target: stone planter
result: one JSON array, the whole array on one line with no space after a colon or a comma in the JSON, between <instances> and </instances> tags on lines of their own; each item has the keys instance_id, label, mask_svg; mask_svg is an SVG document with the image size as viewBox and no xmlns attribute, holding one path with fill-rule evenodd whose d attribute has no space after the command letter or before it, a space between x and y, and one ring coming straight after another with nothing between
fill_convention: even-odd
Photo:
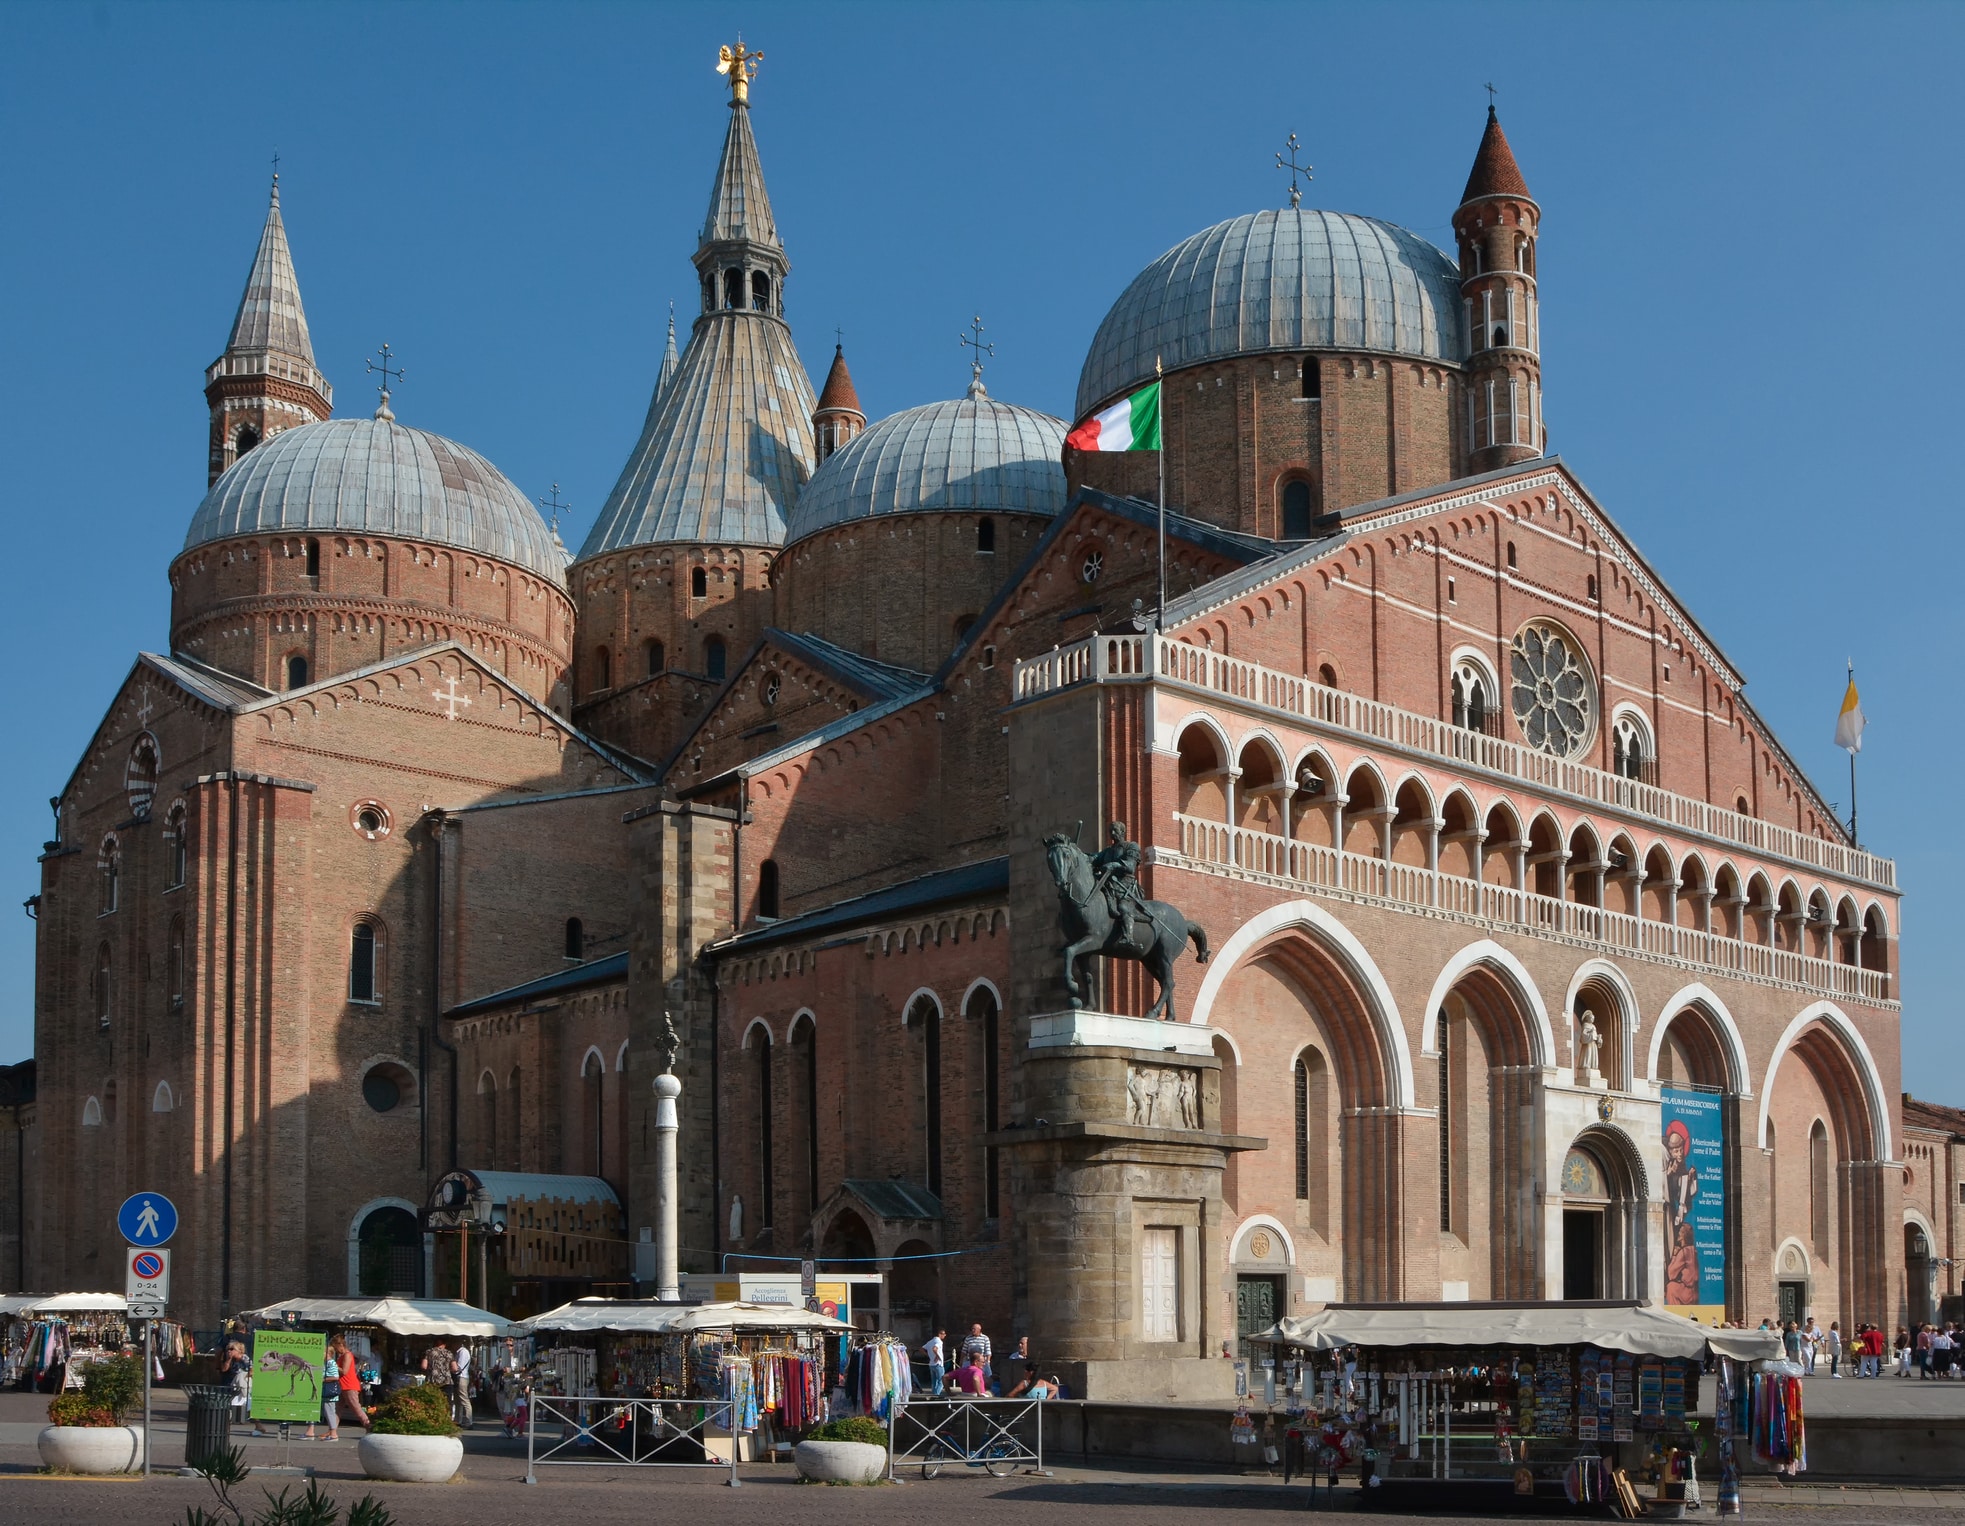
<instances>
[{"instance_id":1,"label":"stone planter","mask_svg":"<svg viewBox=\"0 0 1965 1526\"><path fill-rule=\"evenodd\" d=\"M37 1438L37 1449L44 1465L55 1470L87 1474L115 1474L140 1470L144 1459L145 1437L142 1426L86 1427L51 1425L41 1430Z\"/></svg>"},{"instance_id":2,"label":"stone planter","mask_svg":"<svg viewBox=\"0 0 1965 1526\"><path fill-rule=\"evenodd\" d=\"M795 1448L795 1466L801 1478L815 1482L865 1484L876 1482L885 1475L887 1467L887 1450L883 1447L863 1443L840 1441L801 1441Z\"/></svg>"},{"instance_id":3,"label":"stone planter","mask_svg":"<svg viewBox=\"0 0 1965 1526\"><path fill-rule=\"evenodd\" d=\"M371 1434L363 1437L358 1444L358 1457L367 1476L374 1479L403 1482L442 1483L449 1481L458 1471L463 1454L462 1442L457 1437Z\"/></svg>"}]
</instances>

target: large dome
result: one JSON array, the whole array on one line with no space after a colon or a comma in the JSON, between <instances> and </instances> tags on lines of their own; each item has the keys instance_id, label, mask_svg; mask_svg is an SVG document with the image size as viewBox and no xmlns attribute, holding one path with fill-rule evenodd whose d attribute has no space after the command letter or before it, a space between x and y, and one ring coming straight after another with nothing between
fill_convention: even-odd
<instances>
[{"instance_id":1,"label":"large dome","mask_svg":"<svg viewBox=\"0 0 1965 1526\"><path fill-rule=\"evenodd\" d=\"M1355 350L1399 354L1458 363L1466 356L1459 268L1443 251L1404 229L1367 217L1302 208L1246 214L1195 234L1154 261L1132 282L1103 319L1082 369L1076 403L1077 417L1084 418L1110 399L1153 378L1157 359L1169 372L1227 356L1276 351Z\"/></svg>"},{"instance_id":2,"label":"large dome","mask_svg":"<svg viewBox=\"0 0 1965 1526\"><path fill-rule=\"evenodd\" d=\"M217 479L196 512L185 541L185 549L234 536L282 531L366 533L452 546L523 567L564 588L567 555L535 508L495 466L474 451L439 436L381 419L336 419L285 429L240 459Z\"/></svg>"},{"instance_id":3,"label":"large dome","mask_svg":"<svg viewBox=\"0 0 1965 1526\"><path fill-rule=\"evenodd\" d=\"M881 515L937 510L966 511L990 510L1052 516L1062 511L1066 496L1061 457L1066 424L1051 416L978 395L906 409L866 429L827 459L802 490L788 522L787 545L830 526Z\"/></svg>"}]
</instances>

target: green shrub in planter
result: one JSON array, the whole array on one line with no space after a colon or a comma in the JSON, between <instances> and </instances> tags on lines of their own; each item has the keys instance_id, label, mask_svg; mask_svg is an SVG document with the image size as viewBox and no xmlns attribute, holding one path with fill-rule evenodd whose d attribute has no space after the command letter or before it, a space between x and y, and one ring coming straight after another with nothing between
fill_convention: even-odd
<instances>
[{"instance_id":1,"label":"green shrub in planter","mask_svg":"<svg viewBox=\"0 0 1965 1526\"><path fill-rule=\"evenodd\" d=\"M852 1442L885 1448L888 1443L887 1429L877 1421L869 1417L849 1417L826 1422L806 1433L803 1440Z\"/></svg>"},{"instance_id":2,"label":"green shrub in planter","mask_svg":"<svg viewBox=\"0 0 1965 1526\"><path fill-rule=\"evenodd\" d=\"M117 1356L90 1363L85 1367L82 1394L91 1406L108 1410L113 1417L111 1424L121 1425L126 1414L140 1404L144 1387L142 1360L138 1357Z\"/></svg>"},{"instance_id":3,"label":"green shrub in planter","mask_svg":"<svg viewBox=\"0 0 1965 1526\"><path fill-rule=\"evenodd\" d=\"M94 1428L115 1428L119 1422L111 1410L94 1402L83 1394L63 1393L52 1398L47 1411L49 1423L58 1426Z\"/></svg>"},{"instance_id":4,"label":"green shrub in planter","mask_svg":"<svg viewBox=\"0 0 1965 1526\"><path fill-rule=\"evenodd\" d=\"M393 1391L371 1411L370 1435L455 1436L459 1430L452 1416L449 1395L442 1389L427 1385L409 1385Z\"/></svg>"}]
</instances>

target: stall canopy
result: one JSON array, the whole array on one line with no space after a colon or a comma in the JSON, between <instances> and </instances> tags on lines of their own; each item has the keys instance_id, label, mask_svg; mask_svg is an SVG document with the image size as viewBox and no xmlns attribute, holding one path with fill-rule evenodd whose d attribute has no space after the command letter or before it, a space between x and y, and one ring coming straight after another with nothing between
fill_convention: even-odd
<instances>
[{"instance_id":1,"label":"stall canopy","mask_svg":"<svg viewBox=\"0 0 1965 1526\"><path fill-rule=\"evenodd\" d=\"M89 1312L126 1312L127 1302L123 1294L99 1293L72 1293L53 1295L14 1295L0 1300L0 1314L65 1314Z\"/></svg>"},{"instance_id":2,"label":"stall canopy","mask_svg":"<svg viewBox=\"0 0 1965 1526\"><path fill-rule=\"evenodd\" d=\"M1444 1303L1332 1305L1313 1315L1286 1318L1255 1339L1307 1349L1418 1347L1521 1347L1589 1345L1622 1353L1699 1359L1709 1347L1718 1355L1744 1360L1777 1359L1782 1353L1780 1335L1768 1330L1731 1330L1708 1327L1652 1305L1634 1302L1512 1303Z\"/></svg>"},{"instance_id":3,"label":"stall canopy","mask_svg":"<svg viewBox=\"0 0 1965 1526\"><path fill-rule=\"evenodd\" d=\"M469 1338L497 1338L513 1333L515 1327L501 1317L468 1304L452 1300L346 1297L299 1297L247 1312L247 1318L280 1322L291 1312L297 1320L311 1324L340 1324L374 1326L401 1336L457 1336Z\"/></svg>"},{"instance_id":4,"label":"stall canopy","mask_svg":"<svg viewBox=\"0 0 1965 1526\"><path fill-rule=\"evenodd\" d=\"M798 1308L728 1301L688 1305L591 1298L577 1300L522 1322L518 1328L523 1331L590 1331L679 1334L749 1331L813 1331L842 1333L853 1329L844 1321Z\"/></svg>"}]
</instances>

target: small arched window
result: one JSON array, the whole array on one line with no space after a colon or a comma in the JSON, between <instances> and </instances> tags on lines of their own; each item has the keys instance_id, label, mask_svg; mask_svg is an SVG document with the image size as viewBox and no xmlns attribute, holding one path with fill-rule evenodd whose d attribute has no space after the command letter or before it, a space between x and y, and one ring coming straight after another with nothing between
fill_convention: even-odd
<instances>
[{"instance_id":1,"label":"small arched window","mask_svg":"<svg viewBox=\"0 0 1965 1526\"><path fill-rule=\"evenodd\" d=\"M132 816L138 819L148 819L152 810L160 769L159 751L154 737L146 732L141 734L133 746L126 768L125 788Z\"/></svg>"},{"instance_id":2,"label":"small arched window","mask_svg":"<svg viewBox=\"0 0 1965 1526\"><path fill-rule=\"evenodd\" d=\"M103 1111L98 1098L92 1095L86 1099L83 1111L82 1127L100 1127L103 1123Z\"/></svg>"},{"instance_id":3,"label":"small arched window","mask_svg":"<svg viewBox=\"0 0 1965 1526\"><path fill-rule=\"evenodd\" d=\"M705 640L704 649L704 665L707 676L714 681L722 681L726 675L726 645L721 637L712 635Z\"/></svg>"},{"instance_id":4,"label":"small arched window","mask_svg":"<svg viewBox=\"0 0 1965 1526\"><path fill-rule=\"evenodd\" d=\"M1338 679L1335 669L1331 664L1326 663L1320 665L1318 669L1318 681L1322 686L1335 689L1338 685Z\"/></svg>"},{"instance_id":5,"label":"small arched window","mask_svg":"<svg viewBox=\"0 0 1965 1526\"><path fill-rule=\"evenodd\" d=\"M167 946L167 997L169 1009L174 1012L181 1010L184 1004L185 982L185 939L183 917L173 917L169 926Z\"/></svg>"},{"instance_id":6,"label":"small arched window","mask_svg":"<svg viewBox=\"0 0 1965 1526\"><path fill-rule=\"evenodd\" d=\"M180 802L172 807L166 819L166 889L182 887L186 882L188 867L188 825L185 807Z\"/></svg>"},{"instance_id":7,"label":"small arched window","mask_svg":"<svg viewBox=\"0 0 1965 1526\"><path fill-rule=\"evenodd\" d=\"M1736 797L1735 808L1740 815L1752 815L1751 803L1743 793Z\"/></svg>"},{"instance_id":8,"label":"small arched window","mask_svg":"<svg viewBox=\"0 0 1965 1526\"><path fill-rule=\"evenodd\" d=\"M111 1025L112 979L111 974L111 954L107 943L99 948L93 980L93 1004L99 1031L107 1031Z\"/></svg>"},{"instance_id":9,"label":"small arched window","mask_svg":"<svg viewBox=\"0 0 1965 1526\"><path fill-rule=\"evenodd\" d=\"M1301 540L1310 538L1313 515L1311 487L1308 482L1299 479L1287 482L1283 488L1281 511L1281 535L1284 540Z\"/></svg>"},{"instance_id":10,"label":"small arched window","mask_svg":"<svg viewBox=\"0 0 1965 1526\"><path fill-rule=\"evenodd\" d=\"M595 647L592 667L594 692L601 692L611 687L611 652L605 645Z\"/></svg>"},{"instance_id":11,"label":"small arched window","mask_svg":"<svg viewBox=\"0 0 1965 1526\"><path fill-rule=\"evenodd\" d=\"M1302 398L1314 400L1321 398L1321 370L1319 360L1314 356L1305 356L1302 366Z\"/></svg>"},{"instance_id":12,"label":"small arched window","mask_svg":"<svg viewBox=\"0 0 1965 1526\"><path fill-rule=\"evenodd\" d=\"M306 687L309 681L309 663L306 656L298 653L287 656L285 664L286 688L291 691Z\"/></svg>"},{"instance_id":13,"label":"small arched window","mask_svg":"<svg viewBox=\"0 0 1965 1526\"><path fill-rule=\"evenodd\" d=\"M760 864L758 886L758 916L762 918L775 919L780 916L780 891L778 866L773 859L766 859Z\"/></svg>"},{"instance_id":14,"label":"small arched window","mask_svg":"<svg viewBox=\"0 0 1965 1526\"><path fill-rule=\"evenodd\" d=\"M703 278L703 307L706 312L716 309L716 283L714 275L706 274Z\"/></svg>"},{"instance_id":15,"label":"small arched window","mask_svg":"<svg viewBox=\"0 0 1965 1526\"><path fill-rule=\"evenodd\" d=\"M1506 544L1506 562L1509 569L1514 571L1518 566L1516 543L1509 540Z\"/></svg>"},{"instance_id":16,"label":"small arched window","mask_svg":"<svg viewBox=\"0 0 1965 1526\"><path fill-rule=\"evenodd\" d=\"M566 919L564 930L564 955L567 959L580 960L585 958L585 943L583 922L578 916Z\"/></svg>"},{"instance_id":17,"label":"small arched window","mask_svg":"<svg viewBox=\"0 0 1965 1526\"><path fill-rule=\"evenodd\" d=\"M118 909L120 898L121 849L117 838L113 835L105 838L99 854L99 914L110 914Z\"/></svg>"},{"instance_id":18,"label":"small arched window","mask_svg":"<svg viewBox=\"0 0 1965 1526\"><path fill-rule=\"evenodd\" d=\"M1498 324L1494 326L1492 342L1494 348L1502 348L1508 346L1508 337L1506 325Z\"/></svg>"},{"instance_id":19,"label":"small arched window","mask_svg":"<svg viewBox=\"0 0 1965 1526\"><path fill-rule=\"evenodd\" d=\"M261 441L262 437L258 429L250 424L244 424L239 428L235 437L235 457L242 457L254 449Z\"/></svg>"},{"instance_id":20,"label":"small arched window","mask_svg":"<svg viewBox=\"0 0 1965 1526\"><path fill-rule=\"evenodd\" d=\"M1625 711L1617 715L1612 730L1613 771L1623 777L1650 782L1653 774L1650 742L1641 721L1633 712Z\"/></svg>"},{"instance_id":21,"label":"small arched window","mask_svg":"<svg viewBox=\"0 0 1965 1526\"><path fill-rule=\"evenodd\" d=\"M751 276L751 306L755 311L767 312L771 311L771 278L763 272L753 272Z\"/></svg>"},{"instance_id":22,"label":"small arched window","mask_svg":"<svg viewBox=\"0 0 1965 1526\"><path fill-rule=\"evenodd\" d=\"M744 271L732 269L725 272L724 281L725 307L729 309L741 309L745 304L745 292Z\"/></svg>"},{"instance_id":23,"label":"small arched window","mask_svg":"<svg viewBox=\"0 0 1965 1526\"><path fill-rule=\"evenodd\" d=\"M1812 1124L1809 1139L1810 1203L1811 1237L1817 1255L1828 1254L1833 1224L1832 1209L1829 1142L1827 1131L1822 1121L1818 1119Z\"/></svg>"},{"instance_id":24,"label":"small arched window","mask_svg":"<svg viewBox=\"0 0 1965 1526\"><path fill-rule=\"evenodd\" d=\"M996 527L993 519L985 517L978 521L976 535L976 549L979 554L993 554L996 548Z\"/></svg>"},{"instance_id":25,"label":"small arched window","mask_svg":"<svg viewBox=\"0 0 1965 1526\"><path fill-rule=\"evenodd\" d=\"M661 674L666 668L665 648L659 639L651 639L645 643L645 656L646 676L652 677Z\"/></svg>"},{"instance_id":26,"label":"small arched window","mask_svg":"<svg viewBox=\"0 0 1965 1526\"><path fill-rule=\"evenodd\" d=\"M310 538L305 541L304 554L304 572L307 577L318 579L320 573L320 544L318 539Z\"/></svg>"},{"instance_id":27,"label":"small arched window","mask_svg":"<svg viewBox=\"0 0 1965 1526\"><path fill-rule=\"evenodd\" d=\"M354 1002L374 1003L379 1000L377 945L377 928L370 922L358 922L352 930L349 984L349 997Z\"/></svg>"},{"instance_id":28,"label":"small arched window","mask_svg":"<svg viewBox=\"0 0 1965 1526\"><path fill-rule=\"evenodd\" d=\"M1592 574L1586 577L1586 594L1589 601L1596 602L1599 596L1597 578Z\"/></svg>"},{"instance_id":29,"label":"small arched window","mask_svg":"<svg viewBox=\"0 0 1965 1526\"><path fill-rule=\"evenodd\" d=\"M1298 1200L1307 1200L1310 1194L1309 1084L1308 1067L1304 1058L1298 1057L1293 1068L1295 1169L1295 1195Z\"/></svg>"},{"instance_id":30,"label":"small arched window","mask_svg":"<svg viewBox=\"0 0 1965 1526\"><path fill-rule=\"evenodd\" d=\"M1463 657L1454 663L1451 682L1454 725L1468 730L1485 733L1490 732L1490 717L1494 715L1495 694L1491 680L1481 666L1470 658Z\"/></svg>"},{"instance_id":31,"label":"small arched window","mask_svg":"<svg viewBox=\"0 0 1965 1526\"><path fill-rule=\"evenodd\" d=\"M691 596L699 599L707 597L708 587L707 570L703 567L699 566L692 569L691 576Z\"/></svg>"}]
</instances>

